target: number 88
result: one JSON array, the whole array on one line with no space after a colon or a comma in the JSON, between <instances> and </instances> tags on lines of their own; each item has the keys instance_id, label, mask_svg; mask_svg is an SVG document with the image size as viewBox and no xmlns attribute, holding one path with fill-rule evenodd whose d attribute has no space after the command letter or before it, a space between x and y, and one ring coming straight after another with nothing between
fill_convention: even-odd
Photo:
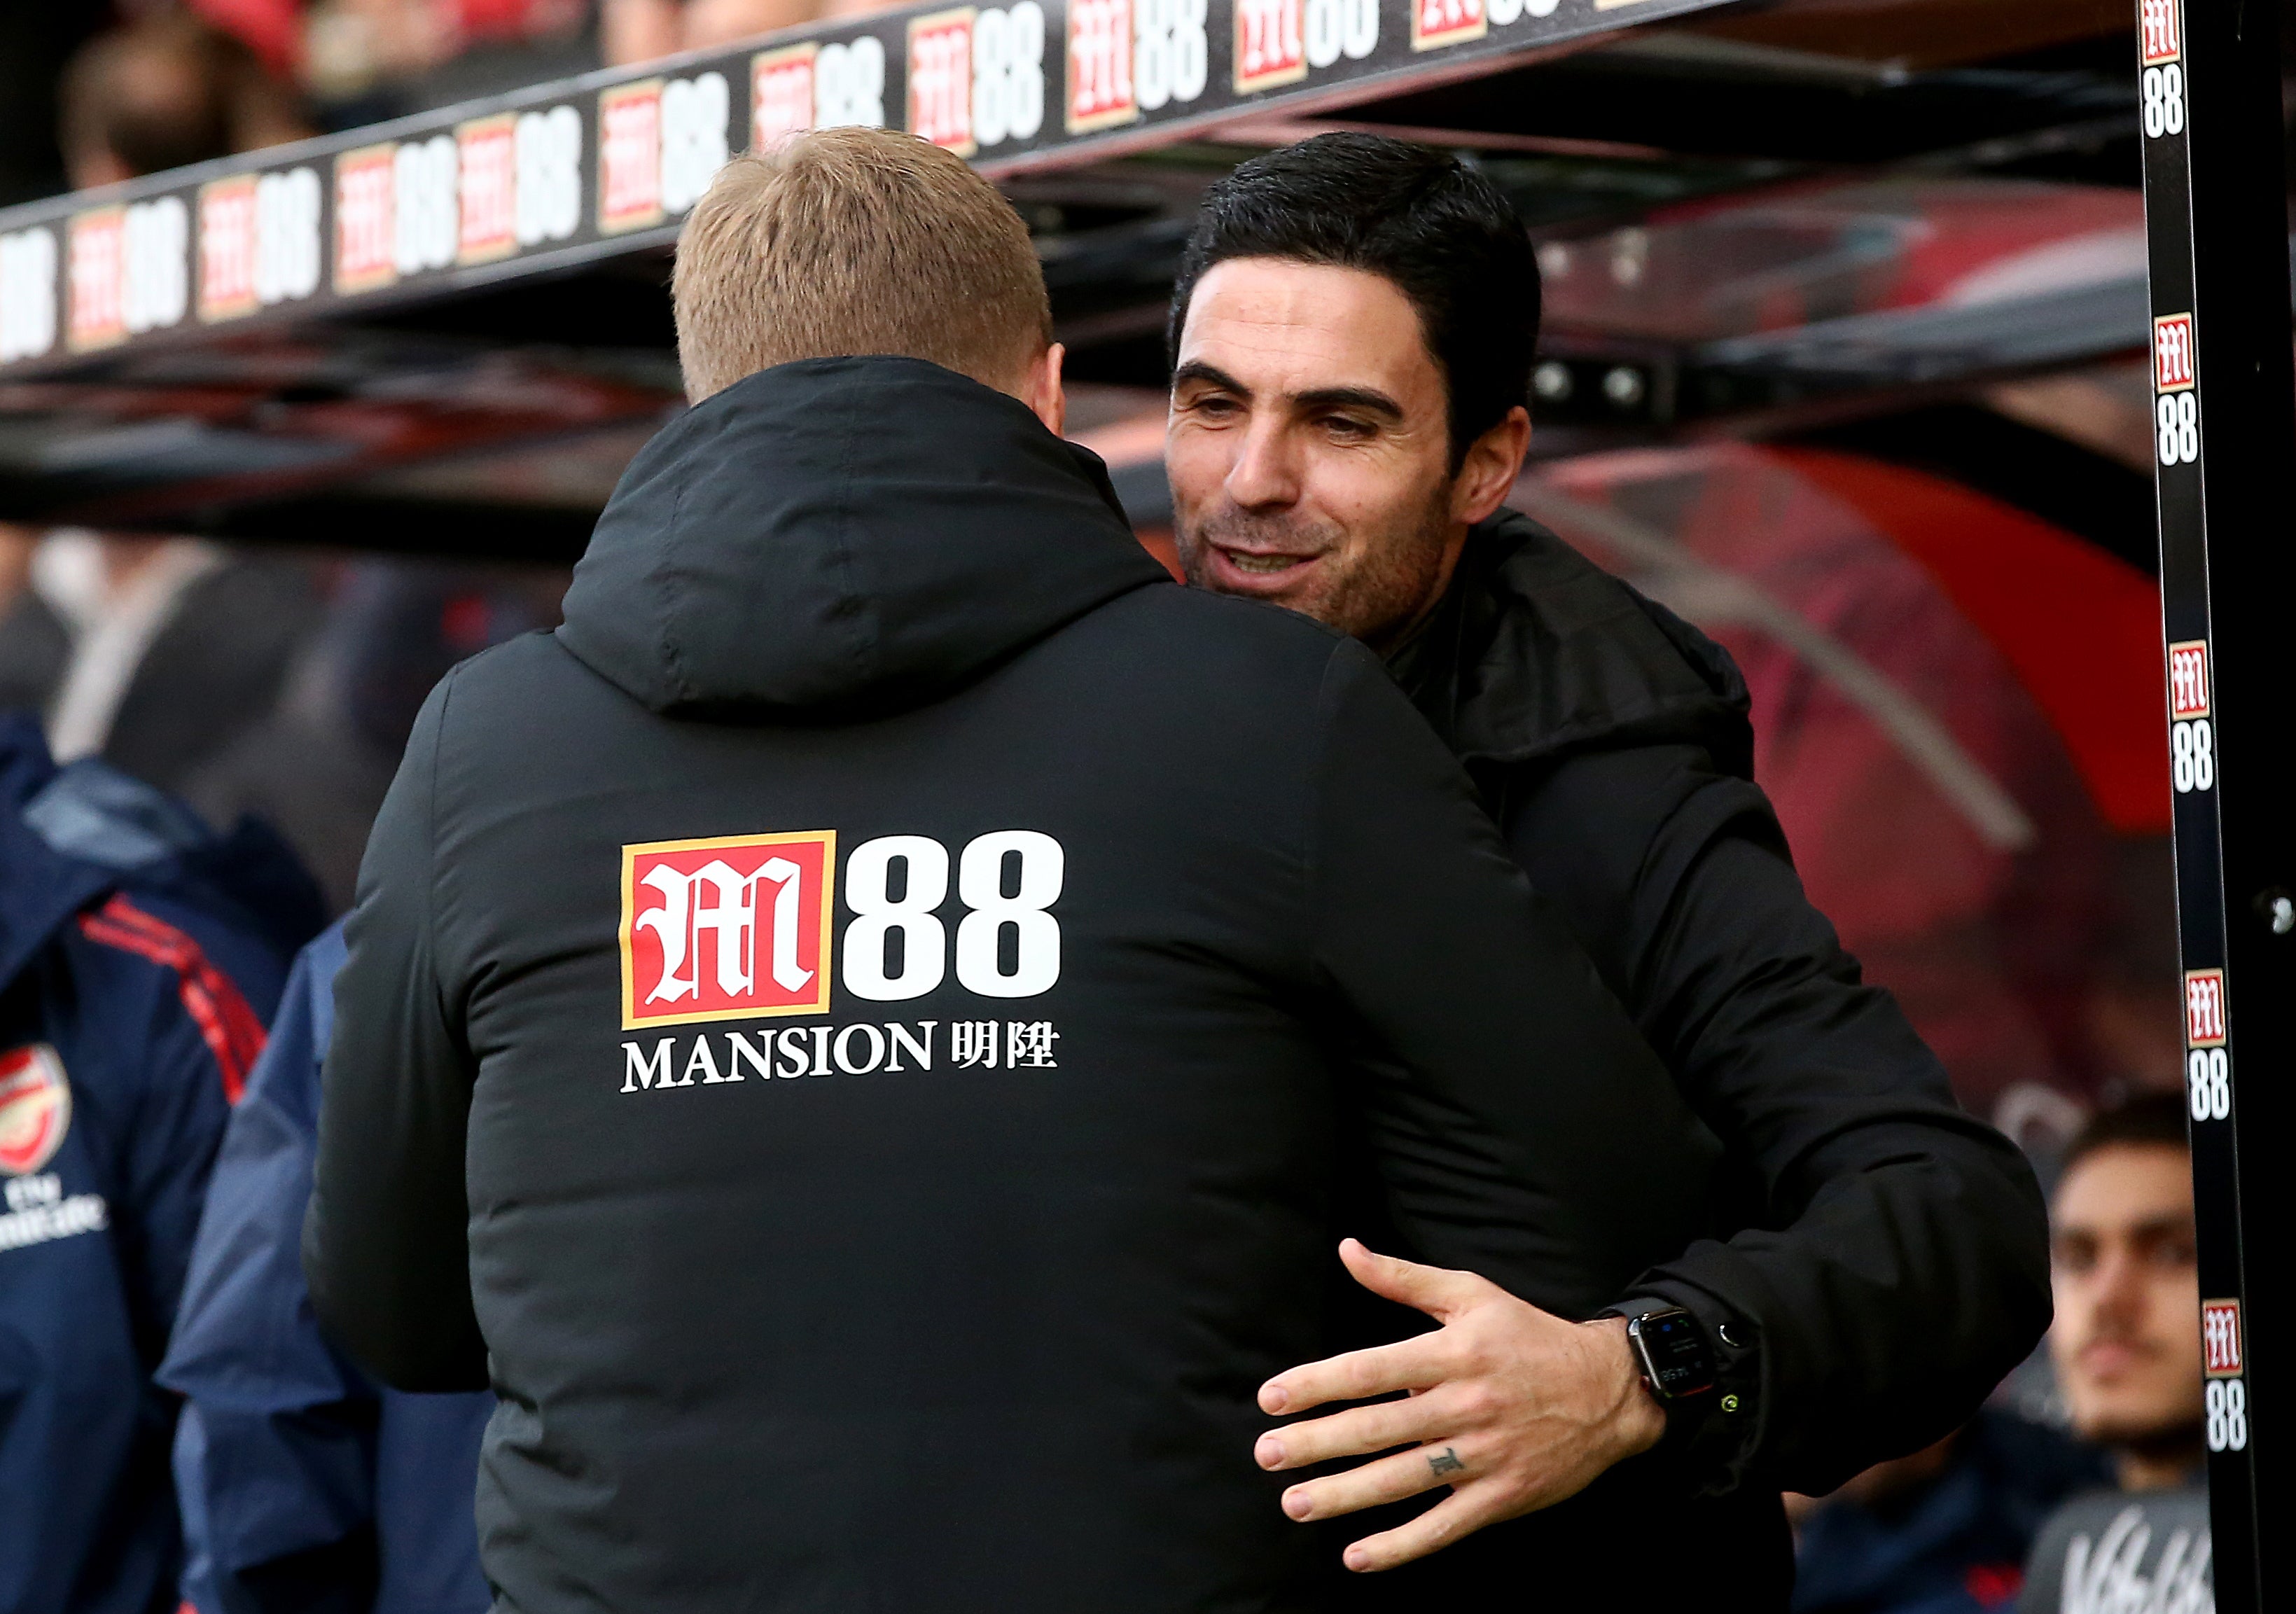
<instances>
[{"instance_id":1,"label":"number 88","mask_svg":"<svg viewBox=\"0 0 2296 1614\"><path fill-rule=\"evenodd\" d=\"M2240 1379L2210 1380L2205 1390L2206 1435L2208 1448L2213 1452L2244 1450L2248 1441L2244 1381Z\"/></svg>"},{"instance_id":2,"label":"number 88","mask_svg":"<svg viewBox=\"0 0 2296 1614\"><path fill-rule=\"evenodd\" d=\"M958 861L958 897L969 910L958 925L953 961L959 985L979 996L1013 998L1037 995L1056 984L1062 966L1059 922L1047 911L1060 897L1064 881L1064 851L1058 841L1040 832L1018 830L988 832L967 843ZM947 897L950 857L945 847L927 836L895 835L867 840L851 853L845 865L845 903L856 916L844 933L842 972L846 990L871 1001L901 1001L923 995L942 985L947 962L947 930L935 911ZM906 869L899 898L890 896L891 865L898 858ZM1003 891L1008 859L1017 864L1017 890L1008 897ZM898 935L901 943L898 970L888 970L889 944ZM1012 971L1001 968L1008 929L1013 939Z\"/></svg>"},{"instance_id":3,"label":"number 88","mask_svg":"<svg viewBox=\"0 0 2296 1614\"><path fill-rule=\"evenodd\" d=\"M2190 1116L2195 1121L2227 1119L2231 1102L2226 1051L2220 1047L2189 1050L2186 1063Z\"/></svg>"},{"instance_id":4,"label":"number 88","mask_svg":"<svg viewBox=\"0 0 2296 1614\"><path fill-rule=\"evenodd\" d=\"M2185 127L2184 81L2180 64L2171 63L2144 70L2141 79L2143 127L2148 138L2181 133Z\"/></svg>"},{"instance_id":5,"label":"number 88","mask_svg":"<svg viewBox=\"0 0 2296 1614\"><path fill-rule=\"evenodd\" d=\"M2190 390L2161 396L2156 404L2157 450L2161 464L2172 465L2196 461L2199 451L2196 397Z\"/></svg>"}]
</instances>

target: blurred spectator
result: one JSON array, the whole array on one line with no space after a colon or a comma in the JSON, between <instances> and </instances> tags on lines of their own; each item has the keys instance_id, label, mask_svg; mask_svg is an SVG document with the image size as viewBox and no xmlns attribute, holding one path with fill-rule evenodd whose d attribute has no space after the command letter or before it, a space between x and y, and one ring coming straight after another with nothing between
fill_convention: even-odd
<instances>
[{"instance_id":1,"label":"blurred spectator","mask_svg":"<svg viewBox=\"0 0 2296 1614\"><path fill-rule=\"evenodd\" d=\"M564 572L493 570L419 562L370 561L348 568L321 628L299 660L278 703L188 782L185 795L214 823L228 823L249 813L278 828L316 876L333 913L348 908L370 825L393 775L416 712L432 687L457 661L518 634L554 626L567 579Z\"/></svg>"},{"instance_id":2,"label":"blurred spectator","mask_svg":"<svg viewBox=\"0 0 2296 1614\"><path fill-rule=\"evenodd\" d=\"M377 80L411 77L429 70L452 57L461 45L453 8L420 0L319 0L306 13L303 33L305 73L315 94L333 101L364 92Z\"/></svg>"},{"instance_id":3,"label":"blurred spectator","mask_svg":"<svg viewBox=\"0 0 2296 1614\"><path fill-rule=\"evenodd\" d=\"M30 585L1 604L0 700L45 710L52 750L63 762L94 755L162 790L173 791L272 705L293 651L316 618L308 579L299 567L240 558L197 540L64 530L41 537L24 565ZM240 42L190 15L164 10L93 39L66 66L62 86L61 139L74 184L90 187L224 155L303 134L292 101ZM20 559L26 545L20 535L8 547Z\"/></svg>"},{"instance_id":4,"label":"blurred spectator","mask_svg":"<svg viewBox=\"0 0 2296 1614\"><path fill-rule=\"evenodd\" d=\"M2052 1204L2053 1274L2056 1315L2049 1348L2075 1431L2108 1450L2119 1490L2075 1500L2051 1520L2032 1555L2022 1607L2030 1614L2100 1614L2126 1610L2206 1610L2213 1606L2207 1494L2202 1471L2206 1413L2190 1159L2183 1096L2150 1093L2100 1113L2071 1143Z\"/></svg>"},{"instance_id":5,"label":"blurred spectator","mask_svg":"<svg viewBox=\"0 0 2296 1614\"><path fill-rule=\"evenodd\" d=\"M30 567L38 536L29 529L0 523L0 716L12 711L44 713L70 655L70 643L60 625L30 589Z\"/></svg>"},{"instance_id":6,"label":"blurred spectator","mask_svg":"<svg viewBox=\"0 0 2296 1614\"><path fill-rule=\"evenodd\" d=\"M145 782L174 792L273 705L294 651L316 621L316 606L303 569L277 560L241 558L199 540L97 535L65 529L45 537L30 558L31 588L19 598L5 631L24 634L29 660L42 640L62 660L28 669L20 684L51 688L46 710L52 747L61 761L96 755Z\"/></svg>"},{"instance_id":7,"label":"blurred spectator","mask_svg":"<svg viewBox=\"0 0 2296 1614\"><path fill-rule=\"evenodd\" d=\"M608 65L627 65L687 50L708 49L813 20L826 13L822 0L603 0L600 20L601 53ZM898 0L829 7L841 16L883 9Z\"/></svg>"},{"instance_id":8,"label":"blurred spectator","mask_svg":"<svg viewBox=\"0 0 2296 1614\"><path fill-rule=\"evenodd\" d=\"M267 38L285 35L308 90L329 109L332 127L347 127L349 120L433 107L583 71L596 65L590 0L199 0L212 16L229 9L266 13L261 29Z\"/></svg>"},{"instance_id":9,"label":"blurred spectator","mask_svg":"<svg viewBox=\"0 0 2296 1614\"><path fill-rule=\"evenodd\" d=\"M316 927L316 897L274 838L252 824L218 839L177 802L94 761L57 769L30 721L0 717L0 1607L17 1614L147 1614L173 1605L180 1539L168 1456L177 1404L152 1381L179 1298L214 1149L256 1055L292 951Z\"/></svg>"},{"instance_id":10,"label":"blurred spectator","mask_svg":"<svg viewBox=\"0 0 2296 1614\"><path fill-rule=\"evenodd\" d=\"M231 35L255 53L267 73L283 83L295 80L302 57L302 0L185 0L186 8L212 26Z\"/></svg>"},{"instance_id":11,"label":"blurred spectator","mask_svg":"<svg viewBox=\"0 0 2296 1614\"><path fill-rule=\"evenodd\" d=\"M64 69L60 88L60 138L68 170L76 188L100 185L299 138L308 132L291 94L238 39L190 15L168 10L99 36L77 53Z\"/></svg>"},{"instance_id":12,"label":"blurred spectator","mask_svg":"<svg viewBox=\"0 0 2296 1614\"><path fill-rule=\"evenodd\" d=\"M2103 1461L2055 1431L1990 1407L1968 1426L1927 1449L1866 1471L1821 1503L1789 1499L1799 1518L1794 1614L1969 1614L2007 1607L2018 1594L2026 1557L2044 1523L2067 1496L2103 1481Z\"/></svg>"},{"instance_id":13,"label":"blurred spectator","mask_svg":"<svg viewBox=\"0 0 2296 1614\"><path fill-rule=\"evenodd\" d=\"M174 1463L185 1532L183 1602L198 1614L283 1614L357 1610L361 1614L485 1614L491 1596L479 1566L473 1505L480 1442L495 1402L491 1394L409 1395L376 1386L330 1347L316 1327L299 1263L300 1236L315 1158L321 1066L332 1025L332 980L347 952L338 926L307 947L291 975L271 1039L231 1118L206 1200L161 1382L187 1397L176 1431Z\"/></svg>"}]
</instances>

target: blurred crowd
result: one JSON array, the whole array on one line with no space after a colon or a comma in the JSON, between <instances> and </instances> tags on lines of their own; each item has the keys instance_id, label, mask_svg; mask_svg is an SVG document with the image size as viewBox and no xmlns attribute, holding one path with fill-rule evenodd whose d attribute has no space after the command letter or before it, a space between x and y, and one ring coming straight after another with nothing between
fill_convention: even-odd
<instances>
[{"instance_id":1,"label":"blurred crowd","mask_svg":"<svg viewBox=\"0 0 2296 1614\"><path fill-rule=\"evenodd\" d=\"M1992 721L2001 774L2040 823L2038 848L1969 853L1971 905L1943 914L1946 836L1914 846L1882 834L1852 782L1911 799L1882 745L1867 755L1825 725L1822 684L1716 629L1747 665L1763 733L1762 767L1816 895L1940 1047L1969 1100L2031 1147L2052 1184L2057 1322L2047 1347L1979 1419L1936 1446L1866 1473L1830 1498L1794 1501L1802 1561L1797 1613L2189 1608L2207 1579L2203 1376L2164 840L2107 834L2046 741L2046 723L1938 648L1951 637L1877 561L1849 561L1831 529L1800 551L1772 551L1776 592L1824 584L1837 600L1792 602L1877 662L1857 624L1881 622L1931 664L1893 668L1904 684L1979 692L1948 712L1964 736ZM350 904L360 852L420 703L454 662L514 635L554 625L566 574L544 568L288 553L175 537L0 528L0 844L152 882L153 912L193 888L159 872L214 860L243 820L263 826L316 886L307 914L278 877L254 883L278 908L242 926L283 979L241 981L248 1012L277 1024L263 1066L235 1069L230 1039L207 1042L242 1106L179 1135L201 1176L221 1151L199 1239L292 1246L294 1161L309 1128L336 943L323 937L286 983L287 954ZM207 0L184 4L0 4L0 203L129 177L601 64L619 65L883 5L870 0ZM482 1407L387 1405L311 1332L291 1258L243 1293L202 1264L184 1225L179 1259L138 1274L160 1323L132 1343L153 1407L192 1406L170 1455L145 1450L134 1480L173 1513L169 1462L191 1544L183 1589L201 1614L276 1606L482 1610L461 1478ZM62 1134L31 1064L0 1063L0 1170L10 1183L0 1265L62 1221L30 1189ZM282 1487L312 1493L251 1532L202 1444L255 1416L276 1421ZM298 1315L299 1402L250 1411L231 1352ZM1855 878L1915 862L1921 925L1861 921ZM29 1358L0 1322L0 1471L29 1428L12 1374ZM2022 970L2054 1009L2025 1022L1987 1007ZM0 1561L0 1610L43 1607L29 1568ZM1729 532L1778 535L1777 506L1755 502Z\"/></svg>"},{"instance_id":2,"label":"blurred crowd","mask_svg":"<svg viewBox=\"0 0 2296 1614\"><path fill-rule=\"evenodd\" d=\"M322 132L345 128L605 66L624 66L685 51L711 48L823 18L890 10L890 0L8 0L0 5L0 206Z\"/></svg>"},{"instance_id":3,"label":"blurred crowd","mask_svg":"<svg viewBox=\"0 0 2296 1614\"><path fill-rule=\"evenodd\" d=\"M178 538L101 535L70 528L36 534L0 526L0 709L42 715L52 755L61 764L94 757L184 800L221 828L251 814L279 832L316 880L332 914L348 907L366 833L422 700L453 663L515 634L554 625L566 574L551 569L381 559L318 561Z\"/></svg>"}]
</instances>

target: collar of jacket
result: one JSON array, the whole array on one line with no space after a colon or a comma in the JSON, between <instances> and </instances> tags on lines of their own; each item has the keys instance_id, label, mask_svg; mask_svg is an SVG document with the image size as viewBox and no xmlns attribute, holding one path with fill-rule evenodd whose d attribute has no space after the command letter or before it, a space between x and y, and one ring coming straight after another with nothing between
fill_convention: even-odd
<instances>
[{"instance_id":1,"label":"collar of jacket","mask_svg":"<svg viewBox=\"0 0 2296 1614\"><path fill-rule=\"evenodd\" d=\"M894 710L935 700L1112 597L1168 578L1134 539L1099 459L1053 436L1020 401L922 360L875 356L800 361L757 373L704 401L655 436L623 477L574 576L558 637L578 659L656 712L704 717L841 717Z\"/></svg>"},{"instance_id":2,"label":"collar of jacket","mask_svg":"<svg viewBox=\"0 0 2296 1614\"><path fill-rule=\"evenodd\" d=\"M1390 671L1464 762L1516 765L1559 758L1572 752L1685 741L1706 748L1717 768L1751 779L1752 743L1748 691L1731 657L1710 639L1518 512L1506 511L1472 529L1449 589L1422 630L1390 659Z\"/></svg>"}]
</instances>

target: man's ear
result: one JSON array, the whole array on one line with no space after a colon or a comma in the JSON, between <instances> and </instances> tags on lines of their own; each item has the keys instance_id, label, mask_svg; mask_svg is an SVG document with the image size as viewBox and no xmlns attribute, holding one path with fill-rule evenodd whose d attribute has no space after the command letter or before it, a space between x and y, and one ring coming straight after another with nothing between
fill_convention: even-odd
<instances>
[{"instance_id":1,"label":"man's ear","mask_svg":"<svg viewBox=\"0 0 2296 1614\"><path fill-rule=\"evenodd\" d=\"M1452 516L1455 521L1471 525L1487 519L1498 511L1520 474L1532 430L1526 408L1519 406L1471 444L1454 483Z\"/></svg>"},{"instance_id":2,"label":"man's ear","mask_svg":"<svg viewBox=\"0 0 2296 1614\"><path fill-rule=\"evenodd\" d=\"M1056 438L1064 435L1065 406L1062 371L1065 350L1061 343L1051 343L1029 369L1017 395Z\"/></svg>"}]
</instances>

